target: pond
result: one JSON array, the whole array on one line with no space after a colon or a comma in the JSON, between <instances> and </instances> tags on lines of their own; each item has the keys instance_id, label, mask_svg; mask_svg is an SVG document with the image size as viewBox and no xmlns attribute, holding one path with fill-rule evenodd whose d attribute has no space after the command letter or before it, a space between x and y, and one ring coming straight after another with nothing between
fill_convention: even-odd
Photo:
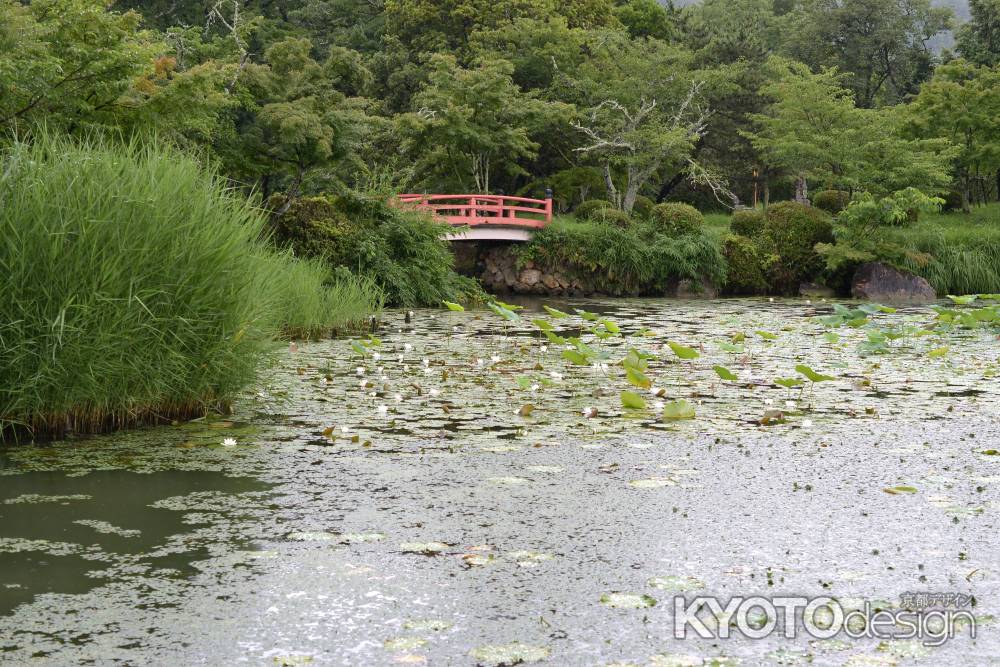
<instances>
[{"instance_id":1,"label":"pond","mask_svg":"<svg viewBox=\"0 0 1000 667\"><path fill-rule=\"evenodd\" d=\"M261 385L226 417L0 452L0 663L103 664L479 664L828 665L983 664L1000 661L997 508L1000 473L1000 361L996 329L943 326L926 307L836 315L830 303L760 300L580 300L507 310L386 312L378 337L301 344L281 354ZM977 626L934 648L919 641L809 637L674 639L674 596L832 596L848 610L865 605L897 611L914 592L962 594Z\"/></svg>"}]
</instances>

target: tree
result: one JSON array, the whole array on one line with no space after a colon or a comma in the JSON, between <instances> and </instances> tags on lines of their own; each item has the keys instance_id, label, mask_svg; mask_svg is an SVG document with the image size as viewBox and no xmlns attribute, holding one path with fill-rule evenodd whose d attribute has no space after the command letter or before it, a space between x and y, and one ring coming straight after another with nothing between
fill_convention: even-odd
<instances>
[{"instance_id":1,"label":"tree","mask_svg":"<svg viewBox=\"0 0 1000 667\"><path fill-rule=\"evenodd\" d=\"M854 93L858 105L866 108L899 102L908 94L915 93L920 83L930 76L934 58L927 44L928 40L950 27L951 10L947 8L932 8L929 0L800 0L794 10L784 18L785 53L817 70L821 67L836 67L849 76L846 83Z\"/></svg>"},{"instance_id":2,"label":"tree","mask_svg":"<svg viewBox=\"0 0 1000 667\"><path fill-rule=\"evenodd\" d=\"M619 4L614 10L614 15L628 31L632 37L649 37L668 41L676 37L678 32L676 25L677 19L676 12L671 5L665 6L656 0L628 0Z\"/></svg>"},{"instance_id":3,"label":"tree","mask_svg":"<svg viewBox=\"0 0 1000 667\"><path fill-rule=\"evenodd\" d=\"M796 183L796 199L805 203L808 199L808 179L819 180L829 187L869 192L882 197L893 191L914 187L937 193L946 188L950 178L948 166L955 153L948 141L938 138L905 137L903 132L904 118L898 109L890 108L875 110L855 108L851 91L842 87L846 77L832 68L814 75L804 64L777 60L771 63L781 73L776 81L762 88L762 92L773 101L764 113L750 115L757 129L745 133L766 164L782 168L792 175Z\"/></svg>"},{"instance_id":4,"label":"tree","mask_svg":"<svg viewBox=\"0 0 1000 667\"><path fill-rule=\"evenodd\" d=\"M796 181L796 201L808 201L808 178L828 179L843 172L843 166L855 148L850 135L855 130L853 94L841 86L846 77L834 69L825 69L814 75L805 64L789 61L777 60L772 63L779 73L775 81L763 87L761 93L774 101L764 113L750 115L757 130L743 132L766 164L786 169Z\"/></svg>"},{"instance_id":5,"label":"tree","mask_svg":"<svg viewBox=\"0 0 1000 667\"><path fill-rule=\"evenodd\" d=\"M974 184L989 173L995 174L1000 188L1000 66L990 68L977 66L965 60L956 60L938 68L932 80L925 84L911 106L909 129L917 137L941 137L949 140L960 149L955 158L955 168L962 199L962 207L965 212L970 210Z\"/></svg>"},{"instance_id":6,"label":"tree","mask_svg":"<svg viewBox=\"0 0 1000 667\"><path fill-rule=\"evenodd\" d=\"M976 64L990 66L1000 64L1000 0L970 0L969 5L971 20L962 25L957 35L957 43L959 51L965 59Z\"/></svg>"},{"instance_id":7,"label":"tree","mask_svg":"<svg viewBox=\"0 0 1000 667\"><path fill-rule=\"evenodd\" d=\"M357 92L369 75L348 50L333 50L325 62L319 63L311 57L312 43L305 38L287 38L269 47L265 54L265 63L249 63L239 81L235 93L243 102L235 116L233 132L218 147L230 173L244 181L257 184L265 197L282 185L288 192L287 202L292 202L301 190L303 182L313 171L330 166L351 155L355 144L366 123L365 100L344 93Z\"/></svg>"},{"instance_id":8,"label":"tree","mask_svg":"<svg viewBox=\"0 0 1000 667\"><path fill-rule=\"evenodd\" d=\"M26 5L14 0L0 0L0 125L7 129L25 128L42 120L52 127L72 130L102 123L139 76L152 71L159 46L150 34L139 30L140 16L134 12L119 13L106 11L104 4L90 0L37 0Z\"/></svg>"},{"instance_id":9,"label":"tree","mask_svg":"<svg viewBox=\"0 0 1000 667\"><path fill-rule=\"evenodd\" d=\"M693 159L694 147L705 130L709 112L702 99L703 81L698 79L691 68L692 56L689 51L654 39L632 40L624 33L606 32L593 35L585 45L590 57L559 83L563 99L573 100L581 111L581 118L572 124L583 140L576 152L599 166L603 172L608 199L622 210L630 211L641 189L661 171L684 172L692 179L728 197L724 184Z\"/></svg>"},{"instance_id":10,"label":"tree","mask_svg":"<svg viewBox=\"0 0 1000 667\"><path fill-rule=\"evenodd\" d=\"M448 184L466 190L473 187L476 192L489 193L498 174L510 176L525 173L519 162L534 158L539 146L531 137L532 131L553 118L568 116L569 109L564 104L543 101L534 93L523 93L512 80L513 65L507 61L494 59L480 61L470 68L461 67L453 56L437 55L432 58L428 85L413 98L416 110L400 117L401 130L407 138L406 148L421 164L428 178L437 186Z\"/></svg>"},{"instance_id":11,"label":"tree","mask_svg":"<svg viewBox=\"0 0 1000 667\"><path fill-rule=\"evenodd\" d=\"M470 38L476 31L496 29L520 18L544 20L556 16L565 17L570 27L590 28L607 25L614 20L611 0L385 0L385 10L390 34L408 47L419 52L448 52L461 51L468 45Z\"/></svg>"}]
</instances>

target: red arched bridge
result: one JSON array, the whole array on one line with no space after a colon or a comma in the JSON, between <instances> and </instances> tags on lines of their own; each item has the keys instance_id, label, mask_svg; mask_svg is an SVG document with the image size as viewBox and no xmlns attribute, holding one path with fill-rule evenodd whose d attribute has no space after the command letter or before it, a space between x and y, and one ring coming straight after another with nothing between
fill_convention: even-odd
<instances>
[{"instance_id":1,"label":"red arched bridge","mask_svg":"<svg viewBox=\"0 0 1000 667\"><path fill-rule=\"evenodd\" d=\"M398 195L400 204L431 213L435 218L454 226L468 227L447 235L447 240L494 240L529 241L533 231L543 227L552 221L552 200L550 192L545 199L536 199L498 195L443 195L409 194Z\"/></svg>"}]
</instances>

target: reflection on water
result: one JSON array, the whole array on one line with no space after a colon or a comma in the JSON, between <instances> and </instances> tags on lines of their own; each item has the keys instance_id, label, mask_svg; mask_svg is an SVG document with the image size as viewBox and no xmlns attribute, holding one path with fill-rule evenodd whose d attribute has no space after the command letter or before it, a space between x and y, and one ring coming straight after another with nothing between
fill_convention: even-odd
<instances>
[{"instance_id":1,"label":"reflection on water","mask_svg":"<svg viewBox=\"0 0 1000 667\"><path fill-rule=\"evenodd\" d=\"M266 489L266 485L248 478L234 478L211 472L166 471L144 474L121 471L97 471L83 476L72 476L59 472L31 472L0 477L3 483L0 489L0 614L6 614L41 593L82 593L109 581L99 573L122 556L147 554L165 545L169 538L191 531L181 511L150 506L169 497L197 492L214 492L235 494ZM149 561L157 567L183 572L193 560L206 554L196 548L189 552L177 552Z\"/></svg>"}]
</instances>

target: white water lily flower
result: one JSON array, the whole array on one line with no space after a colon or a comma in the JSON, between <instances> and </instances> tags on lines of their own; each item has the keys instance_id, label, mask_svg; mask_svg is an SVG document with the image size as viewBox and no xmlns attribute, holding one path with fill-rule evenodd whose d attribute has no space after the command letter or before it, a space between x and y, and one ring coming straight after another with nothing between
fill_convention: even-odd
<instances>
[{"instance_id":1,"label":"white water lily flower","mask_svg":"<svg viewBox=\"0 0 1000 667\"><path fill-rule=\"evenodd\" d=\"M491 358L491 362L494 364L498 363L501 361L501 357L498 355L492 355Z\"/></svg>"},{"instance_id":2,"label":"white water lily flower","mask_svg":"<svg viewBox=\"0 0 1000 667\"><path fill-rule=\"evenodd\" d=\"M376 408L381 417L382 416L386 416L388 411L388 406L384 405L380 405Z\"/></svg>"},{"instance_id":3,"label":"white water lily flower","mask_svg":"<svg viewBox=\"0 0 1000 667\"><path fill-rule=\"evenodd\" d=\"M790 409L794 409L797 405L795 401L792 400L788 400L784 403L786 408Z\"/></svg>"},{"instance_id":4,"label":"white water lily flower","mask_svg":"<svg viewBox=\"0 0 1000 667\"><path fill-rule=\"evenodd\" d=\"M425 368L428 367L429 367L430 363L429 359L425 358L422 360L422 364Z\"/></svg>"},{"instance_id":5,"label":"white water lily flower","mask_svg":"<svg viewBox=\"0 0 1000 667\"><path fill-rule=\"evenodd\" d=\"M228 437L230 438L226 438L222 441L222 445L226 447L233 447L237 445L237 440L234 438Z\"/></svg>"},{"instance_id":6,"label":"white water lily flower","mask_svg":"<svg viewBox=\"0 0 1000 667\"><path fill-rule=\"evenodd\" d=\"M359 381L359 387L364 390L367 386L367 382L364 378Z\"/></svg>"},{"instance_id":7,"label":"white water lily flower","mask_svg":"<svg viewBox=\"0 0 1000 667\"><path fill-rule=\"evenodd\" d=\"M813 424L813 423L811 419L806 419L802 421L802 427L805 428L811 428Z\"/></svg>"},{"instance_id":8,"label":"white water lily flower","mask_svg":"<svg viewBox=\"0 0 1000 667\"><path fill-rule=\"evenodd\" d=\"M586 417L590 418L596 416L598 412L595 407L590 406L583 409L582 414Z\"/></svg>"},{"instance_id":9,"label":"white water lily flower","mask_svg":"<svg viewBox=\"0 0 1000 667\"><path fill-rule=\"evenodd\" d=\"M405 343L404 346L404 352L408 352L412 351L413 347L411 343Z\"/></svg>"},{"instance_id":10,"label":"white water lily flower","mask_svg":"<svg viewBox=\"0 0 1000 667\"><path fill-rule=\"evenodd\" d=\"M540 348L540 352L542 353L546 353L548 348L547 347L546 345L541 345Z\"/></svg>"},{"instance_id":11,"label":"white water lily flower","mask_svg":"<svg viewBox=\"0 0 1000 667\"><path fill-rule=\"evenodd\" d=\"M536 392L539 390L540 386L541 385L536 384L532 384L534 385L531 385L530 390L532 392Z\"/></svg>"},{"instance_id":12,"label":"white water lily flower","mask_svg":"<svg viewBox=\"0 0 1000 667\"><path fill-rule=\"evenodd\" d=\"M772 297L770 297L769 300L769 302L773 303L776 300Z\"/></svg>"},{"instance_id":13,"label":"white water lily flower","mask_svg":"<svg viewBox=\"0 0 1000 667\"><path fill-rule=\"evenodd\" d=\"M773 399L765 399L764 404L769 406L773 404Z\"/></svg>"},{"instance_id":14,"label":"white water lily flower","mask_svg":"<svg viewBox=\"0 0 1000 667\"><path fill-rule=\"evenodd\" d=\"M554 380L558 381L562 379L563 377L564 376L560 373L555 371L550 372L550 377Z\"/></svg>"},{"instance_id":15,"label":"white water lily flower","mask_svg":"<svg viewBox=\"0 0 1000 667\"><path fill-rule=\"evenodd\" d=\"M365 371L366 372L364 367L360 366L356 368L356 375L361 376L365 375Z\"/></svg>"},{"instance_id":16,"label":"white water lily flower","mask_svg":"<svg viewBox=\"0 0 1000 667\"><path fill-rule=\"evenodd\" d=\"M429 376L430 375L433 373L433 369L429 368L425 368L424 370L424 374Z\"/></svg>"},{"instance_id":17,"label":"white water lily flower","mask_svg":"<svg viewBox=\"0 0 1000 667\"><path fill-rule=\"evenodd\" d=\"M656 401L654 404L654 408L657 410L662 410L665 406L665 402L663 401Z\"/></svg>"},{"instance_id":18,"label":"white water lily flower","mask_svg":"<svg viewBox=\"0 0 1000 667\"><path fill-rule=\"evenodd\" d=\"M377 352L372 352L372 358L374 361L378 361L381 357L380 353L376 351Z\"/></svg>"},{"instance_id":19,"label":"white water lily flower","mask_svg":"<svg viewBox=\"0 0 1000 667\"><path fill-rule=\"evenodd\" d=\"M457 332L458 331L458 327L457 326L453 326L452 329L453 332Z\"/></svg>"},{"instance_id":20,"label":"white water lily flower","mask_svg":"<svg viewBox=\"0 0 1000 667\"><path fill-rule=\"evenodd\" d=\"M429 392L431 396L437 396L441 393L440 392L437 388L432 388Z\"/></svg>"},{"instance_id":21,"label":"white water lily flower","mask_svg":"<svg viewBox=\"0 0 1000 667\"><path fill-rule=\"evenodd\" d=\"M484 365L485 361L481 358L477 358L476 361L476 365L477 367L481 367Z\"/></svg>"},{"instance_id":22,"label":"white water lily flower","mask_svg":"<svg viewBox=\"0 0 1000 667\"><path fill-rule=\"evenodd\" d=\"M651 386L649 390L648 390L650 394L655 395L659 395L661 389L655 386Z\"/></svg>"},{"instance_id":23,"label":"white water lily flower","mask_svg":"<svg viewBox=\"0 0 1000 667\"><path fill-rule=\"evenodd\" d=\"M398 393L394 395L394 401L398 403L402 402L403 399L402 395Z\"/></svg>"},{"instance_id":24,"label":"white water lily flower","mask_svg":"<svg viewBox=\"0 0 1000 667\"><path fill-rule=\"evenodd\" d=\"M404 364L402 368L403 372L405 373L409 371L409 366L408 364Z\"/></svg>"},{"instance_id":25,"label":"white water lily flower","mask_svg":"<svg viewBox=\"0 0 1000 667\"><path fill-rule=\"evenodd\" d=\"M340 430L341 430L341 432L346 434L347 433L349 432L349 427L347 426L342 426Z\"/></svg>"}]
</instances>

